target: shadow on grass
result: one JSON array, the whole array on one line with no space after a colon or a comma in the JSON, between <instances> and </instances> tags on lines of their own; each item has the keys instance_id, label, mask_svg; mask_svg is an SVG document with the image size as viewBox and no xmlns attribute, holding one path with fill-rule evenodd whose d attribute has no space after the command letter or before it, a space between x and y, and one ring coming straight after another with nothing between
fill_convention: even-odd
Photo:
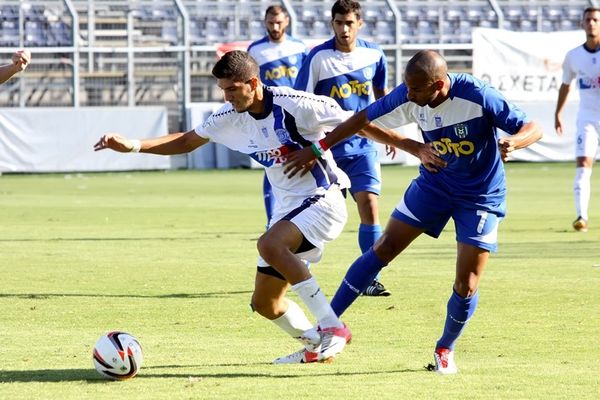
<instances>
[{"instance_id":1,"label":"shadow on grass","mask_svg":"<svg viewBox=\"0 0 600 400\"><path fill-rule=\"evenodd\" d=\"M360 371L342 372L337 369L333 371L328 371L329 366L317 364L313 367L301 366L297 373L257 372L198 373L145 373L149 368L143 368L136 379L159 378L199 379L244 378L283 378L287 379L323 376L368 376L390 374L423 372L428 373L425 369L397 369L381 371ZM42 370L32 370L0 371L0 383L23 382L56 382L85 381L89 383L110 383L115 382L104 378L92 369L46 369ZM204 366L197 365L195 366L177 366L155 367L153 368L209 367L208 365ZM253 364L239 364L242 367L247 367ZM264 363L255 363L259 365ZM238 364L229 364L229 366Z\"/></svg>"},{"instance_id":2,"label":"shadow on grass","mask_svg":"<svg viewBox=\"0 0 600 400\"><path fill-rule=\"evenodd\" d=\"M253 291L231 291L229 292L218 292L196 293L178 293L159 295L120 294L88 294L66 293L0 293L0 298L38 299L47 299L55 297L78 297L101 298L145 298L168 299L182 299L205 298L216 298L227 297L233 295L248 295L253 293Z\"/></svg>"}]
</instances>

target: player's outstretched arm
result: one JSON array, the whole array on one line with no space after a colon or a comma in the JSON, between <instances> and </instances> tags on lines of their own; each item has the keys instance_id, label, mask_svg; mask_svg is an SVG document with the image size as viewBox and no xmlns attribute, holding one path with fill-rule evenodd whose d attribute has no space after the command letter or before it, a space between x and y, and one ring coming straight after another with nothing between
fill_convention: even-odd
<instances>
[{"instance_id":1,"label":"player's outstretched arm","mask_svg":"<svg viewBox=\"0 0 600 400\"><path fill-rule=\"evenodd\" d=\"M323 151L327 150L344 139L351 136L359 131L369 123L366 113L367 112L363 110L348 119L339 125L324 138L319 143ZM284 167L284 173L290 178L299 173L303 176L309 171L313 164L311 162L317 158L317 155L313 148L307 147L289 154Z\"/></svg>"},{"instance_id":2,"label":"player's outstretched arm","mask_svg":"<svg viewBox=\"0 0 600 400\"><path fill-rule=\"evenodd\" d=\"M425 168L431 172L437 172L439 168L445 168L447 165L446 161L439 157L439 153L434 149L431 143L424 143L408 138L401 134L392 130L381 128L373 124L369 123L358 133L375 141L394 147L398 148L413 155L419 159Z\"/></svg>"},{"instance_id":3,"label":"player's outstretched arm","mask_svg":"<svg viewBox=\"0 0 600 400\"><path fill-rule=\"evenodd\" d=\"M528 146L536 142L542 138L543 134L541 127L536 121L531 121L524 124L516 134L505 137L499 139L498 143L498 147L503 161L507 161L510 154L514 151Z\"/></svg>"},{"instance_id":4,"label":"player's outstretched arm","mask_svg":"<svg viewBox=\"0 0 600 400\"><path fill-rule=\"evenodd\" d=\"M160 137L140 140L133 139L129 139L116 133L110 133L103 135L100 139L94 146L95 151L106 149L110 149L120 152L140 152L164 155L170 155L187 153L209 142L209 140L201 137L196 134L195 130L189 130L191 131L175 133Z\"/></svg>"},{"instance_id":5,"label":"player's outstretched arm","mask_svg":"<svg viewBox=\"0 0 600 400\"><path fill-rule=\"evenodd\" d=\"M31 53L27 50L18 50L12 57L12 63L0 66L0 83L3 83L17 73L22 71L26 69L30 62L31 58Z\"/></svg>"}]
</instances>

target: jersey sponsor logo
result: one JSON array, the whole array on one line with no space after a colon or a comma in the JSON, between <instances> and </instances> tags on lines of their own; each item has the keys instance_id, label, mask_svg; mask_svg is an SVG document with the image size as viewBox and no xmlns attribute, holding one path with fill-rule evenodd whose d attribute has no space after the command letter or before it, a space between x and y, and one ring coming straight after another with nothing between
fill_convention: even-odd
<instances>
[{"instance_id":1,"label":"jersey sponsor logo","mask_svg":"<svg viewBox=\"0 0 600 400\"><path fill-rule=\"evenodd\" d=\"M279 66L265 71L265 79L268 80L272 80L272 81L284 78L296 78L298 74L298 68L294 66L288 67L284 65Z\"/></svg>"},{"instance_id":2,"label":"jersey sponsor logo","mask_svg":"<svg viewBox=\"0 0 600 400\"><path fill-rule=\"evenodd\" d=\"M285 162L287 158L287 155L292 151L289 147L284 145L278 148L261 151L250 154L253 159L262 165L268 167L272 166L276 164L281 164Z\"/></svg>"},{"instance_id":3,"label":"jersey sponsor logo","mask_svg":"<svg viewBox=\"0 0 600 400\"><path fill-rule=\"evenodd\" d=\"M281 143L286 143L291 142L291 138L289 133L286 129L280 128L279 128L275 130L276 135L278 139Z\"/></svg>"},{"instance_id":4,"label":"jersey sponsor logo","mask_svg":"<svg viewBox=\"0 0 600 400\"><path fill-rule=\"evenodd\" d=\"M353 80L346 83L336 86L337 85L332 86L329 97L336 99L337 98L341 98L345 99L351 97L352 95L363 96L369 96L372 91L372 81L359 82L358 80Z\"/></svg>"},{"instance_id":5,"label":"jersey sponsor logo","mask_svg":"<svg viewBox=\"0 0 600 400\"><path fill-rule=\"evenodd\" d=\"M468 135L468 129L466 125L464 124L457 124L455 125L454 126L454 132L458 138L463 139Z\"/></svg>"},{"instance_id":6,"label":"jersey sponsor logo","mask_svg":"<svg viewBox=\"0 0 600 400\"><path fill-rule=\"evenodd\" d=\"M470 155L474 152L475 148L474 143L469 141L461 141L457 143L452 142L450 138L441 138L440 141L433 141L432 144L433 146L440 155L453 154L458 157Z\"/></svg>"},{"instance_id":7,"label":"jersey sponsor logo","mask_svg":"<svg viewBox=\"0 0 600 400\"><path fill-rule=\"evenodd\" d=\"M582 89L596 89L600 88L600 77L591 78L587 77L581 77L579 80L579 88Z\"/></svg>"}]
</instances>

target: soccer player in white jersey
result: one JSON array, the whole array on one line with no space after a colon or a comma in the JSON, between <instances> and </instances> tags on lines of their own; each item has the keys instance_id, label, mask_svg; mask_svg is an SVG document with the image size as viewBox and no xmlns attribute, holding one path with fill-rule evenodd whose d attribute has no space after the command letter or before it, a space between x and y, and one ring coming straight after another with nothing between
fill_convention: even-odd
<instances>
[{"instance_id":1,"label":"soccer player in white jersey","mask_svg":"<svg viewBox=\"0 0 600 400\"><path fill-rule=\"evenodd\" d=\"M457 372L454 356L454 346L465 325L476 309L479 295L478 284L491 251L496 251L498 225L505 215L505 177L503 163L511 152L536 142L542 135L539 124L529 120L523 112L508 101L496 90L468 74L448 73L446 61L434 51L420 51L407 62L404 77L405 81L384 97L340 125L326 137L323 144L327 147L356 132L369 122L386 129L392 129L412 122L418 125L423 135L424 142L433 148L445 163L443 169L426 163L421 163L419 176L413 180L390 217L383 235L373 248L357 259L349 269L331 303L336 314L340 315L352 304L380 270L389 263L424 232L437 239L451 217L455 224L457 245L456 274L450 298L443 332L435 347L433 368L440 374L452 374ZM286 172L294 177L314 157L302 149L288 157ZM497 127L510 134L507 138L498 138Z\"/></svg>"},{"instance_id":2,"label":"soccer player in white jersey","mask_svg":"<svg viewBox=\"0 0 600 400\"><path fill-rule=\"evenodd\" d=\"M581 232L588 232L588 210L590 201L592 168L596 155L600 138L600 8L589 7L584 10L582 24L586 37L585 43L571 50L566 54L563 65L562 85L560 85L555 115L555 128L558 135L562 135L564 131L561 115L569 93L572 82L575 78L579 89L580 101L577 122L575 155L576 159L576 172L574 186L574 195L577 219L571 224L575 230Z\"/></svg>"},{"instance_id":3,"label":"soccer player in white jersey","mask_svg":"<svg viewBox=\"0 0 600 400\"><path fill-rule=\"evenodd\" d=\"M262 38L251 43L248 48L248 52L257 62L260 68L260 78L265 86L284 86L293 87L299 70L307 54L306 45L301 41L287 34L286 30L289 25L289 16L287 11L282 5L273 5L266 8L264 22L267 34ZM263 181L263 196L267 220L267 225L272 216L272 212L275 206L275 198L272 192L270 183L265 173Z\"/></svg>"},{"instance_id":4,"label":"soccer player in white jersey","mask_svg":"<svg viewBox=\"0 0 600 400\"><path fill-rule=\"evenodd\" d=\"M11 63L0 66L0 84L3 83L19 72L24 71L29 64L31 60L31 53L27 50L18 50L12 55Z\"/></svg>"},{"instance_id":5,"label":"soccer player in white jersey","mask_svg":"<svg viewBox=\"0 0 600 400\"><path fill-rule=\"evenodd\" d=\"M95 145L95 150L110 149L121 152L139 152L169 155L189 152L211 141L220 143L231 149L248 154L265 168L277 199L276 208L268 230L259 238L257 245L259 256L252 303L253 310L272 321L285 332L306 345L301 350L276 360L275 363L298 363L330 360L343 349L351 333L338 319L316 281L303 261L318 262L321 257L325 244L340 235L347 218L344 191L349 185L348 177L337 166L330 152L324 150L320 144L325 134L353 113L342 110L332 99L283 87L266 87L261 84L258 66L253 58L243 51L232 51L225 54L215 65L212 72L228 103L212 115L201 125L192 130L144 140L131 140L114 133L104 135ZM288 178L283 171L283 163L290 152L305 147L320 155L307 174L301 177ZM285 296L290 285L317 320L318 332L299 306ZM433 152L422 151L416 156L425 160L433 158ZM380 135L399 138L408 143L414 142L397 135L381 131Z\"/></svg>"},{"instance_id":6,"label":"soccer player in white jersey","mask_svg":"<svg viewBox=\"0 0 600 400\"><path fill-rule=\"evenodd\" d=\"M358 38L358 32L362 25L361 6L356 0L339 0L334 3L331 10L334 37L311 50L299 74L294 88L330 97L336 100L343 109L357 112L386 94L387 74L387 62L382 49L377 45ZM338 165L349 177L351 181L350 191L356 203L360 219L358 230L358 243L362 253L366 252L381 235L382 231L379 221L378 199L381 189L381 173L377 150L374 143L365 137L354 135L331 149ZM376 277L363 294L371 296L387 296L391 294Z\"/></svg>"}]
</instances>

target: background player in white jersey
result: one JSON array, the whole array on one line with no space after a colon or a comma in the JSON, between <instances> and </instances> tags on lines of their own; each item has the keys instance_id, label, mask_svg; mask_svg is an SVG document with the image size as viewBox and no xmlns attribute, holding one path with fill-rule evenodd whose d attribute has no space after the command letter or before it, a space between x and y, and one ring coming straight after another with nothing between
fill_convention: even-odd
<instances>
[{"instance_id":1,"label":"background player in white jersey","mask_svg":"<svg viewBox=\"0 0 600 400\"><path fill-rule=\"evenodd\" d=\"M140 141L127 139L117 134L106 134L95 145L96 150L108 148L122 152L139 152L168 155L189 152L211 141L218 142L232 149L249 155L265 167L277 200L277 206L269 228L258 240L259 259L251 305L259 314L272 321L289 335L305 343L312 352L304 348L288 357L283 357L275 362L305 362L330 360L342 350L351 333L338 319L315 279L302 261L319 262L325 244L340 235L347 218L345 199L342 191L349 186L349 179L337 166L330 152L323 154L313 166L309 174L297 179L289 179L283 172L282 166L286 156L292 150L308 146L324 137L324 133L352 115L342 109L331 99L282 87L266 87L261 84L258 65L248 53L243 51L232 51L225 54L215 65L212 72L228 103L193 130ZM285 296L290 284L315 318L320 329L318 333L299 306Z\"/></svg>"},{"instance_id":2,"label":"background player in white jersey","mask_svg":"<svg viewBox=\"0 0 600 400\"><path fill-rule=\"evenodd\" d=\"M326 145L331 145L355 132L371 121L382 128L391 129L410 123L418 124L425 142L437 151L446 164L444 168L438 168L434 165L421 164L419 176L412 181L393 213L380 240L352 264L331 303L336 314L341 315L356 299L377 273L410 245L422 232L437 238L451 217L454 221L457 241L456 273L451 295L447 305L447 314L443 332L435 347L433 368L440 374L452 374L457 372L454 356L454 346L465 325L476 309L479 295L478 285L491 251L496 251L498 225L505 215L505 177L503 163L511 151L528 146L541 138L542 134L538 124L529 120L524 113L508 101L496 90L468 74L448 74L446 61L437 53L432 51L420 51L407 62L403 83L387 95L339 126L324 139ZM289 157L286 169L293 177L313 156L302 149ZM509 133L510 137L498 139L497 128Z\"/></svg>"},{"instance_id":3,"label":"background player in white jersey","mask_svg":"<svg viewBox=\"0 0 600 400\"><path fill-rule=\"evenodd\" d=\"M362 25L361 7L358 2L351 0L339 0L334 3L331 12L332 18L331 23L334 33L334 37L311 50L299 73L295 88L318 94L332 97L346 110L358 112L377 99L386 94L387 74L387 64L385 56L379 46L357 38L358 32ZM372 246L381 235L382 230L379 222L378 199L381 189L381 174L377 151L374 143L367 138L355 135L336 145L332 150L338 166L344 170L351 180L351 193L356 203L360 219L360 225L358 229L358 241L360 249L364 253ZM363 294L373 296L387 296L391 293L376 278Z\"/></svg>"},{"instance_id":4,"label":"background player in white jersey","mask_svg":"<svg viewBox=\"0 0 600 400\"><path fill-rule=\"evenodd\" d=\"M574 229L581 232L588 232L588 210L590 201L592 168L597 151L600 138L600 8L588 8L584 10L582 24L586 37L585 43L571 50L566 54L563 65L562 85L560 85L555 115L555 127L558 135L562 135L564 131L561 115L569 93L572 80L576 78L577 85L579 89L580 101L577 119L576 144L576 173L574 185L574 194L577 218L572 224Z\"/></svg>"},{"instance_id":5,"label":"background player in white jersey","mask_svg":"<svg viewBox=\"0 0 600 400\"><path fill-rule=\"evenodd\" d=\"M27 50L17 50L13 55L10 64L0 66L0 84L3 83L19 72L24 71L29 64L31 60L31 53Z\"/></svg>"},{"instance_id":6,"label":"background player in white jersey","mask_svg":"<svg viewBox=\"0 0 600 400\"><path fill-rule=\"evenodd\" d=\"M289 25L289 16L287 11L282 5L273 5L266 8L264 22L267 34L262 38L251 43L248 48L248 52L256 61L260 68L260 78L265 86L284 86L293 87L300 68L306 56L307 50L306 45L301 41L287 34L286 30ZM265 173L263 181L263 196L267 220L267 226L274 208L275 199L272 192L270 183Z\"/></svg>"}]
</instances>

